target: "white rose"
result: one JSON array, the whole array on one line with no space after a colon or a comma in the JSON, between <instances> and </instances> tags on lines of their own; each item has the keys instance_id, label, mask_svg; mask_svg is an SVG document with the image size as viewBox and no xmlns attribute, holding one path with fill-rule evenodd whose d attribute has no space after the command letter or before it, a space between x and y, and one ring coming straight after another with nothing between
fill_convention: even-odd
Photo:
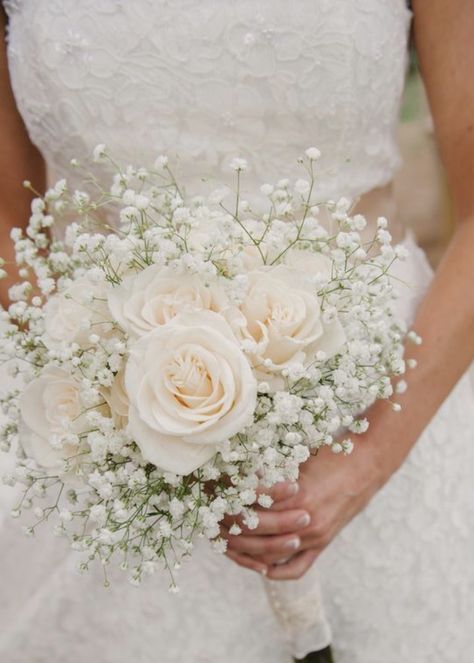
<instances>
[{"instance_id":1,"label":"white rose","mask_svg":"<svg viewBox=\"0 0 474 663\"><path fill-rule=\"evenodd\" d=\"M206 310L181 314L168 324L157 328L140 338L132 347L125 371L125 384L130 403L128 431L141 450L145 459L164 470L184 475L192 472L216 454L216 444L234 435L251 422L256 405L256 379L229 326L220 315Z\"/></svg>"},{"instance_id":2,"label":"white rose","mask_svg":"<svg viewBox=\"0 0 474 663\"><path fill-rule=\"evenodd\" d=\"M110 389L104 389L102 393L109 406L114 423L117 429L121 429L125 428L128 422L129 402L128 394L125 389L124 376L124 370L121 370L115 377Z\"/></svg>"},{"instance_id":3,"label":"white rose","mask_svg":"<svg viewBox=\"0 0 474 663\"><path fill-rule=\"evenodd\" d=\"M88 343L88 339L91 333L102 335L110 329L110 315L103 301L105 294L102 286L91 282L86 278L79 278L62 292L52 295L44 306L45 318L45 330L44 341L46 346L52 349L75 342L82 345Z\"/></svg>"},{"instance_id":4,"label":"white rose","mask_svg":"<svg viewBox=\"0 0 474 663\"><path fill-rule=\"evenodd\" d=\"M310 363L318 351L324 351L328 358L338 352L346 340L345 333L336 314L331 323L324 323L319 299L315 291L315 287L302 271L283 265L279 265L266 269L256 270L249 273L249 288L240 309L245 321L244 326L240 320L240 334L253 343L253 361L256 368L265 371L264 361L268 360L272 363L271 370L281 370L292 362Z\"/></svg>"},{"instance_id":5,"label":"white rose","mask_svg":"<svg viewBox=\"0 0 474 663\"><path fill-rule=\"evenodd\" d=\"M317 276L324 280L330 280L332 272L332 262L327 256L312 251L297 249L289 249L285 256L285 264L305 274L313 276Z\"/></svg>"},{"instance_id":6,"label":"white rose","mask_svg":"<svg viewBox=\"0 0 474 663\"><path fill-rule=\"evenodd\" d=\"M214 282L207 285L199 276L186 274L178 275L173 270L156 265L152 265L139 273L125 278L121 284L109 291L108 302L111 313L124 330L136 336L140 336L159 326L167 323L182 311L190 309L220 311L227 305L227 299L221 287Z\"/></svg>"},{"instance_id":7,"label":"white rose","mask_svg":"<svg viewBox=\"0 0 474 663\"><path fill-rule=\"evenodd\" d=\"M79 385L67 372L62 369L54 367L46 367L38 378L31 381L26 387L20 399L21 422L20 427L20 441L25 453L43 467L54 470L60 470L65 459L75 456L78 452L78 445L66 443L58 448L52 445L52 440L64 438L69 433L78 434L85 423L82 415L84 408L80 398Z\"/></svg>"}]
</instances>

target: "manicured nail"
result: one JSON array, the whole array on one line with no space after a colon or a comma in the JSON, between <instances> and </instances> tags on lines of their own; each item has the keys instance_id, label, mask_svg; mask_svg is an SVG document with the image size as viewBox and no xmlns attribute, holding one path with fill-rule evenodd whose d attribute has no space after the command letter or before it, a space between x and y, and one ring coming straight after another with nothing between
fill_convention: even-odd
<instances>
[{"instance_id":1,"label":"manicured nail","mask_svg":"<svg viewBox=\"0 0 474 663\"><path fill-rule=\"evenodd\" d=\"M284 547L286 549L297 550L300 546L301 542L299 537L295 537L285 542Z\"/></svg>"},{"instance_id":2,"label":"manicured nail","mask_svg":"<svg viewBox=\"0 0 474 663\"><path fill-rule=\"evenodd\" d=\"M288 488L288 492L289 496L293 496L297 494L299 490L299 484L295 482L296 483L293 483L289 484Z\"/></svg>"},{"instance_id":3,"label":"manicured nail","mask_svg":"<svg viewBox=\"0 0 474 663\"><path fill-rule=\"evenodd\" d=\"M306 513L298 517L296 523L297 527L301 527L302 528L307 527L310 523L311 519L310 514Z\"/></svg>"}]
</instances>

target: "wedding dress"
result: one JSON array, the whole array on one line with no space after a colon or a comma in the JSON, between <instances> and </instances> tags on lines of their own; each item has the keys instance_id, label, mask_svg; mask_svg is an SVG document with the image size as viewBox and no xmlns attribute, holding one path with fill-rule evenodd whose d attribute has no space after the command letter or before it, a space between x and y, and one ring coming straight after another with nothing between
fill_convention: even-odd
<instances>
[{"instance_id":1,"label":"wedding dress","mask_svg":"<svg viewBox=\"0 0 474 663\"><path fill-rule=\"evenodd\" d=\"M317 183L319 197L357 197L372 216L379 213L396 218L389 184L399 163L396 130L407 59L407 44L411 15L403 0L103 0L8 0L9 27L8 54L13 91L28 131L46 159L51 179L67 174L70 186L76 186L69 159L86 160L96 143L106 143L114 157L124 163L150 164L158 154L168 154L189 192L230 181L230 157L247 157L250 168L243 186L302 176L295 159L311 144L323 151ZM319 558L310 574L288 588L302 591L319 575L337 663L432 663L471 663L474 653L474 481L474 407L469 379L461 379L400 469L360 515L353 520ZM118 571L110 589L104 590L100 568L83 577L75 573L76 558L66 543L43 530L34 541L22 536L19 524L4 517L0 532L0 660L4 663L78 663L89 659L103 663L290 663L290 638L285 627L285 604L277 605L259 576L198 544L195 558L181 570L179 596L168 594L168 577L157 575L137 590ZM402 301L404 315L410 320L432 276L422 251L408 238L412 256L402 270L407 286ZM317 632L308 634L306 650L325 646Z\"/></svg>"}]
</instances>

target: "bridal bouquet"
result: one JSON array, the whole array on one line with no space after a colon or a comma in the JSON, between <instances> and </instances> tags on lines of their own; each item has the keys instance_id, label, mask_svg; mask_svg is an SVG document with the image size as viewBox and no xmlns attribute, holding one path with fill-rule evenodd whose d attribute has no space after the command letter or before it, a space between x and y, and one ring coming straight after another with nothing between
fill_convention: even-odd
<instances>
[{"instance_id":1,"label":"bridal bouquet","mask_svg":"<svg viewBox=\"0 0 474 663\"><path fill-rule=\"evenodd\" d=\"M319 151L310 147L300 162L306 176L291 184L287 179L260 187L269 205L257 215L241 194L246 161L234 158L235 190L224 188L188 200L174 176L166 157L159 157L152 168L118 167L102 144L94 150L94 159L115 172L107 189L76 160L72 165L84 171L84 191L70 191L64 179L33 202L28 229L11 232L22 281L13 287L0 349L15 378L15 388L1 398L6 420L1 431L1 448L16 452L16 468L5 481L22 485L22 498L12 515L30 511L26 533L33 534L40 523L53 520L55 534L69 536L73 548L82 553L81 570L98 558L105 567L115 559L136 584L163 564L170 573L170 588L176 589L175 572L184 556L191 553L196 536L205 536L217 551L226 551L219 524L226 514L237 514L249 529L258 524L256 505L269 508L272 498L255 490L283 480L297 480L299 466L325 444L347 455L354 447L349 434L366 431L368 424L362 413L376 399L391 399L391 376L404 373L403 344L408 332L394 314L392 284L389 269L394 260L404 257L402 247L392 247L385 219L379 219L376 234L367 245L359 236L366 223L361 215L351 215L348 201L313 201ZM68 220L62 240L51 228ZM236 523L230 533L241 532Z\"/></svg>"}]
</instances>

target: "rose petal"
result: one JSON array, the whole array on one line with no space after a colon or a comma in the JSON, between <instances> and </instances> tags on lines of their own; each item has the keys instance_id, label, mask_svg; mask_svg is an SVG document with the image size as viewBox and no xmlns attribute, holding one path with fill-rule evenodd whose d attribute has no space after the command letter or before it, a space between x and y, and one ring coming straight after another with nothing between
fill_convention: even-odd
<instances>
[{"instance_id":1,"label":"rose petal","mask_svg":"<svg viewBox=\"0 0 474 663\"><path fill-rule=\"evenodd\" d=\"M144 422L133 405L130 409L128 428L131 434L140 440L139 447L145 459L165 471L186 475L194 471L215 455L216 449L214 445L189 443L179 437L159 435Z\"/></svg>"}]
</instances>

